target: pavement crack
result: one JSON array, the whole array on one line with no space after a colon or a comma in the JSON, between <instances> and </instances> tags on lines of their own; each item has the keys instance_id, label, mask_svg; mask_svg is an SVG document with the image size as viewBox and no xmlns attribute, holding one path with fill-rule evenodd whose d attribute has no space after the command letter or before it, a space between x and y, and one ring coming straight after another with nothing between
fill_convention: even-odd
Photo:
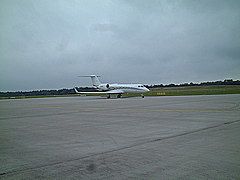
<instances>
[{"instance_id":1,"label":"pavement crack","mask_svg":"<svg viewBox=\"0 0 240 180\"><path fill-rule=\"evenodd\" d=\"M234 121L226 122L219 124L203 128L191 131L185 132L178 134L170 136L152 139L148 139L148 140L133 144L121 147L103 152L95 153L84 156L77 158L69 159L64 161L60 161L42 165L33 167L28 167L20 169L13 170L4 172L0 172L0 177L3 177L9 175L17 174L30 171L48 167L67 163L84 159L96 156L107 154L123 150L132 148L143 145L160 141L171 139L187 135L197 133L203 131L212 129L217 128L222 126L226 126L235 123L239 123L240 121L240 119Z\"/></svg>"}]
</instances>

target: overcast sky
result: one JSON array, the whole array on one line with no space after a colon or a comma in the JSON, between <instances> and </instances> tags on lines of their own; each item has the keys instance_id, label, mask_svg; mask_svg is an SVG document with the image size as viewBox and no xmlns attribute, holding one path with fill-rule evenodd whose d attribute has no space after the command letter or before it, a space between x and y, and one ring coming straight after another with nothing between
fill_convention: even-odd
<instances>
[{"instance_id":1,"label":"overcast sky","mask_svg":"<svg viewBox=\"0 0 240 180\"><path fill-rule=\"evenodd\" d=\"M54 1L46 0L0 0L0 91L48 89L70 88L74 86L90 85L90 79L80 79L76 75L101 74L101 80L105 82L160 84L222 80L227 78L240 79L240 0L234 0L143 0L58 0Z\"/></svg>"}]
</instances>

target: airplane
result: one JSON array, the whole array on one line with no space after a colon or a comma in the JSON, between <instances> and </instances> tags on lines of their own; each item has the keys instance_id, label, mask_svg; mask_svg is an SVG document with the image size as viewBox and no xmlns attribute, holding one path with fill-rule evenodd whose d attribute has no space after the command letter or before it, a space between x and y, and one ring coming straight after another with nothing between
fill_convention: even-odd
<instances>
[{"instance_id":1,"label":"airplane","mask_svg":"<svg viewBox=\"0 0 240 180\"><path fill-rule=\"evenodd\" d=\"M144 98L144 94L142 93L146 92L151 91L142 84L117 84L101 83L99 79L97 78L101 76L93 75L88 75L86 76L77 76L80 77L89 77L91 78L93 87L99 91L95 92L84 92L78 91L75 87L74 89L77 94L106 94L108 99L110 98L110 95L115 94L117 95L117 98L121 98L123 93L141 93L142 98Z\"/></svg>"}]
</instances>

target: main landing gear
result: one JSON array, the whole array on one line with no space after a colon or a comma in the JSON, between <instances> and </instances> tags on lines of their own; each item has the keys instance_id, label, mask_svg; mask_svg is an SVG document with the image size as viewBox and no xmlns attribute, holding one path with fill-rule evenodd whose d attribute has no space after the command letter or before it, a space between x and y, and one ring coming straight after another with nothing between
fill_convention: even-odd
<instances>
[{"instance_id":1,"label":"main landing gear","mask_svg":"<svg viewBox=\"0 0 240 180\"><path fill-rule=\"evenodd\" d=\"M117 98L122 98L122 94L117 94ZM110 99L111 97L109 93L107 96L107 99ZM141 94L141 97L144 98L145 97L144 94Z\"/></svg>"},{"instance_id":2,"label":"main landing gear","mask_svg":"<svg viewBox=\"0 0 240 180\"><path fill-rule=\"evenodd\" d=\"M118 94L117 97L117 98L121 98L122 96L122 94Z\"/></svg>"},{"instance_id":3,"label":"main landing gear","mask_svg":"<svg viewBox=\"0 0 240 180\"><path fill-rule=\"evenodd\" d=\"M118 98L122 98L122 94L118 94L117 97ZM111 97L109 93L107 96L107 99L110 99Z\"/></svg>"}]
</instances>

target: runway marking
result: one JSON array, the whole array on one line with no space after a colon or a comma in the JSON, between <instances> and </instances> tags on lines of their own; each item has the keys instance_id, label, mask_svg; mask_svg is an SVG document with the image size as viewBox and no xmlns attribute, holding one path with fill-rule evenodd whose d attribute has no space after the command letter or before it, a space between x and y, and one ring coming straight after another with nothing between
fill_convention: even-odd
<instances>
[{"instance_id":1,"label":"runway marking","mask_svg":"<svg viewBox=\"0 0 240 180\"><path fill-rule=\"evenodd\" d=\"M70 159L65 161L61 161L53 163L51 163L34 167L28 167L16 170L9 171L3 172L0 173L0 177L2 177L10 175L17 174L30 171L39 169L51 166L68 163L74 161L76 161L92 157L119 151L123 150L128 149L146 144L157 142L161 141L175 138L179 137L196 133L216 128L223 126L227 126L235 123L239 123L240 121L240 119L234 121L221 123L221 124L211 126L199 129L187 132L185 132L178 134L170 136L157 138L137 143L131 145L125 146L107 151L103 152L95 153L84 156L78 158Z\"/></svg>"}]
</instances>

